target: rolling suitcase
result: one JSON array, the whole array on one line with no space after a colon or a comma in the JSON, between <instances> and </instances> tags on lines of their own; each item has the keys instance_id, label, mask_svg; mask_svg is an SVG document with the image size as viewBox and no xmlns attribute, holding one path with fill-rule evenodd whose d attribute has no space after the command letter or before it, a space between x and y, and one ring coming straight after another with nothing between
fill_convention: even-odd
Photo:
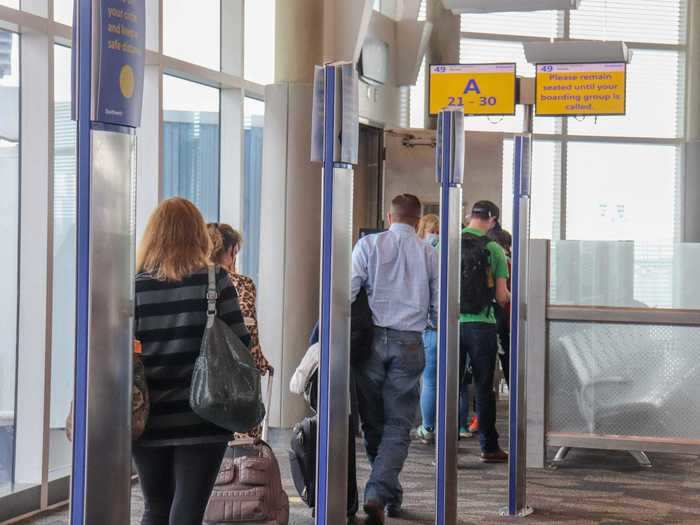
<instances>
[{"instance_id":1,"label":"rolling suitcase","mask_svg":"<svg viewBox=\"0 0 700 525\"><path fill-rule=\"evenodd\" d=\"M315 508L316 452L317 428L317 415L303 419L294 427L289 454L291 472L295 487L302 500L311 508ZM350 430L350 435L348 451L348 492L347 497L348 503L347 516L352 519L358 511L358 494L356 477L355 434L351 417Z\"/></svg>"},{"instance_id":2,"label":"rolling suitcase","mask_svg":"<svg viewBox=\"0 0 700 525\"><path fill-rule=\"evenodd\" d=\"M266 442L269 428L269 410L272 391L273 372L271 369L267 387L267 412L263 423L262 440L255 441L250 439L233 442L226 453L206 510L203 525L226 525L230 524L245 525L287 525L289 518L289 499L282 486L279 466L273 451Z\"/></svg>"}]
</instances>

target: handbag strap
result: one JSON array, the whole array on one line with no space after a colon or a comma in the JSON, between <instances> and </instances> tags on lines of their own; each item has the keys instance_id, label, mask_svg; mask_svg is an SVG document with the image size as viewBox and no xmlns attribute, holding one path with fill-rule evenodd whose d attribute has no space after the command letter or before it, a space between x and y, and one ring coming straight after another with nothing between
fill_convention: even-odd
<instances>
[{"instance_id":1,"label":"handbag strap","mask_svg":"<svg viewBox=\"0 0 700 525\"><path fill-rule=\"evenodd\" d=\"M206 296L207 304L207 327L210 329L214 322L217 312L216 304L218 297L218 293L216 288L215 267L214 265L208 265L208 284Z\"/></svg>"}]
</instances>

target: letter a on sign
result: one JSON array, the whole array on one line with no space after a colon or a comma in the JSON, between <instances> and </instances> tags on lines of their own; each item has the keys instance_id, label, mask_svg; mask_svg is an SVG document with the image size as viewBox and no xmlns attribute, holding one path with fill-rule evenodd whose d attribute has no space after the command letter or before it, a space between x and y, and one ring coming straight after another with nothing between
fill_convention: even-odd
<instances>
[{"instance_id":1,"label":"letter a on sign","mask_svg":"<svg viewBox=\"0 0 700 525\"><path fill-rule=\"evenodd\" d=\"M478 85L475 79L470 79L464 91L464 94L469 94L467 93L474 91L477 95L481 93Z\"/></svg>"}]
</instances>

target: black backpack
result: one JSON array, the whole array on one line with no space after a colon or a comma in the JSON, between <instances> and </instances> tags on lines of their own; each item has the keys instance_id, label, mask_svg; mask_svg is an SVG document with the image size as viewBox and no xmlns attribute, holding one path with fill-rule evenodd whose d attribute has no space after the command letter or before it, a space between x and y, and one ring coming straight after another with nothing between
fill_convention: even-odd
<instances>
[{"instance_id":1,"label":"black backpack","mask_svg":"<svg viewBox=\"0 0 700 525\"><path fill-rule=\"evenodd\" d=\"M486 236L479 236L468 233L464 233L462 237L461 272L461 288L460 313L477 315L494 304L495 300L495 285L490 262L490 253L486 247L490 241Z\"/></svg>"}]
</instances>

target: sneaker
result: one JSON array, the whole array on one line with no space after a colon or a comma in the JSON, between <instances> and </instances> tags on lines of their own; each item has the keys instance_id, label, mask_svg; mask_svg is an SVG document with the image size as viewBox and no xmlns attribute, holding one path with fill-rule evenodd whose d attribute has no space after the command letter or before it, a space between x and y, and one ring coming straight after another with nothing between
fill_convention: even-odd
<instances>
[{"instance_id":1,"label":"sneaker","mask_svg":"<svg viewBox=\"0 0 700 525\"><path fill-rule=\"evenodd\" d=\"M482 452L480 458L483 463L508 463L508 454L499 448L495 451L491 452Z\"/></svg>"},{"instance_id":2,"label":"sneaker","mask_svg":"<svg viewBox=\"0 0 700 525\"><path fill-rule=\"evenodd\" d=\"M479 430L479 424L478 419L476 415L475 414L472 418L468 428L469 432L473 433L477 433Z\"/></svg>"},{"instance_id":3,"label":"sneaker","mask_svg":"<svg viewBox=\"0 0 700 525\"><path fill-rule=\"evenodd\" d=\"M461 439L465 439L472 438L474 434L467 429L463 427L460 427L459 432L459 438Z\"/></svg>"},{"instance_id":4,"label":"sneaker","mask_svg":"<svg viewBox=\"0 0 700 525\"><path fill-rule=\"evenodd\" d=\"M390 504L386 506L386 516L392 518L400 518L401 514L401 505Z\"/></svg>"},{"instance_id":5,"label":"sneaker","mask_svg":"<svg viewBox=\"0 0 700 525\"><path fill-rule=\"evenodd\" d=\"M428 429L421 425L418 428L416 433L419 440L428 445L435 443L435 435L434 431Z\"/></svg>"},{"instance_id":6,"label":"sneaker","mask_svg":"<svg viewBox=\"0 0 700 525\"><path fill-rule=\"evenodd\" d=\"M364 510L367 517L365 521L365 525L383 525L385 520L384 507L379 501L372 499L365 501Z\"/></svg>"}]
</instances>

